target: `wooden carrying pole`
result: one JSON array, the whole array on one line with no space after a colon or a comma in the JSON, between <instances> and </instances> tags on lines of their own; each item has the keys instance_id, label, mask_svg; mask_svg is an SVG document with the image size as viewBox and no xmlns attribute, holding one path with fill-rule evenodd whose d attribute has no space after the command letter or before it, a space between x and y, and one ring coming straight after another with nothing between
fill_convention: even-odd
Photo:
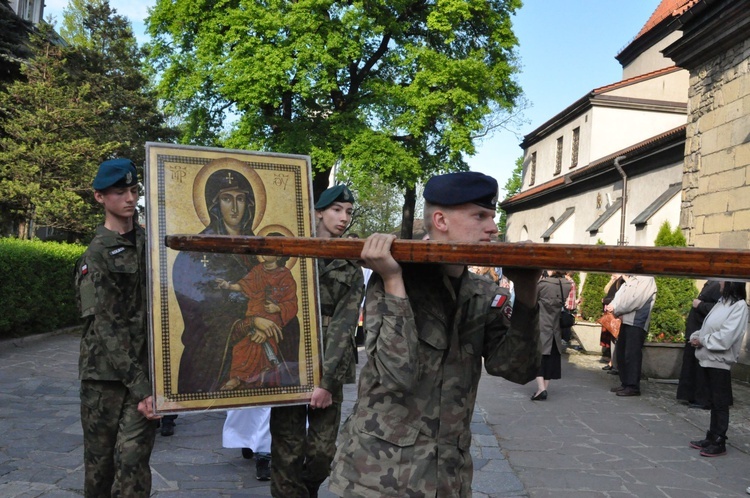
<instances>
[{"instance_id":1,"label":"wooden carrying pole","mask_svg":"<svg viewBox=\"0 0 750 498\"><path fill-rule=\"evenodd\" d=\"M395 260L402 262L462 264L481 266L518 267L537 269L674 276L734 280L750 280L750 250L739 250L674 247L646 247L518 243L461 243L406 240L394 240L391 251ZM206 235L179 235L166 235L165 242L169 248L185 251L275 255L358 260L364 244L363 239L342 239Z\"/></svg>"}]
</instances>

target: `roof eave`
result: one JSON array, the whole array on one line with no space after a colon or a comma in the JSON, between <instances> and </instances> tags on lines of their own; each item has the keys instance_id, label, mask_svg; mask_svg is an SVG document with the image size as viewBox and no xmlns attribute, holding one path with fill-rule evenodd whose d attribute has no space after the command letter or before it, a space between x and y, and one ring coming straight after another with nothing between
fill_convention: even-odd
<instances>
[{"instance_id":1,"label":"roof eave","mask_svg":"<svg viewBox=\"0 0 750 498\"><path fill-rule=\"evenodd\" d=\"M651 155L655 151L676 146L685 140L686 125L682 125L673 129L606 156L564 176L555 178L536 187L520 193L500 203L500 208L509 213L521 210L523 206L542 198L552 195L575 184L579 184L592 178L609 172L614 169L614 159L619 156L626 155L629 163L638 161Z\"/></svg>"},{"instance_id":2,"label":"roof eave","mask_svg":"<svg viewBox=\"0 0 750 498\"><path fill-rule=\"evenodd\" d=\"M550 133L581 114L592 107L591 99L595 94L590 92L578 100L525 136L520 146L523 150L545 137Z\"/></svg>"},{"instance_id":3,"label":"roof eave","mask_svg":"<svg viewBox=\"0 0 750 498\"><path fill-rule=\"evenodd\" d=\"M629 44L618 53L615 57L623 68L634 61L640 55L659 41L679 28L674 24L674 17L668 16L651 29L632 40Z\"/></svg>"}]
</instances>

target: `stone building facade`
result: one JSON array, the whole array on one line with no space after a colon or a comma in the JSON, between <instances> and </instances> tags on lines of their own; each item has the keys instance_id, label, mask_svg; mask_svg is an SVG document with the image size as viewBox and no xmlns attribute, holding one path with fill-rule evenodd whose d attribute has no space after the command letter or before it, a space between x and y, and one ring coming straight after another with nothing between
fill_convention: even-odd
<instances>
[{"instance_id":1,"label":"stone building facade","mask_svg":"<svg viewBox=\"0 0 750 498\"><path fill-rule=\"evenodd\" d=\"M683 36L663 52L679 66L689 70L688 116L683 183L683 197L681 213L681 225L690 245L698 247L750 249L750 0L705 0L688 6L677 21L683 24Z\"/></svg>"},{"instance_id":2,"label":"stone building facade","mask_svg":"<svg viewBox=\"0 0 750 498\"><path fill-rule=\"evenodd\" d=\"M750 0L704 0L689 2L681 11L675 22L681 24L682 38L664 49L664 55L689 72L688 116L682 186L681 226L690 245L698 247L736 249L750 249ZM746 333L739 361L732 370L732 377L750 382L750 341Z\"/></svg>"}]
</instances>

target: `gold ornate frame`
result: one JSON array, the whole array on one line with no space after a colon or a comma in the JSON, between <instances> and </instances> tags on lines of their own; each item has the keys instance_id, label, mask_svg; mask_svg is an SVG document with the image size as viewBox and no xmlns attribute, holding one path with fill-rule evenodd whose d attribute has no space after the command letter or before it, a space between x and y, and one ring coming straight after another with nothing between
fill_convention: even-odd
<instances>
[{"instance_id":1,"label":"gold ornate frame","mask_svg":"<svg viewBox=\"0 0 750 498\"><path fill-rule=\"evenodd\" d=\"M227 368L237 351L233 349L245 312L250 294L219 287L218 280L233 281L260 263L235 255L210 253L203 254L175 251L164 246L164 235L215 233L228 225L217 196L208 199L214 184L238 185L241 177L243 188L250 192L242 216L253 217L244 226L248 233L263 236L273 233L285 236L310 237L313 233L311 169L309 156L266 153L155 143L146 143L146 226L148 242L151 375L153 382L156 413L165 413L307 403L321 375L321 365L316 268L313 259L291 258L282 265L296 283L297 314L293 318L299 325L299 348L293 342L285 343L298 351L297 363L289 353L281 365L298 365L294 375L284 377L283 381L259 381L228 389Z\"/></svg>"}]
</instances>

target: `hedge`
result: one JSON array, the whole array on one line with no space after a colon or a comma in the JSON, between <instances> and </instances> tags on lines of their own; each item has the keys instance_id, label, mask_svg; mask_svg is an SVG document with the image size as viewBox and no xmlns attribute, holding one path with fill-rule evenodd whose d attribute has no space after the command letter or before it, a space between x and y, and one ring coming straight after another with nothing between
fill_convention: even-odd
<instances>
[{"instance_id":1,"label":"hedge","mask_svg":"<svg viewBox=\"0 0 750 498\"><path fill-rule=\"evenodd\" d=\"M610 279L610 274L595 273L591 272L586 275L581 295L582 302L579 308L579 312L584 320L592 322L596 321L602 315L603 307L602 300L605 296L604 288Z\"/></svg>"},{"instance_id":2,"label":"hedge","mask_svg":"<svg viewBox=\"0 0 750 498\"><path fill-rule=\"evenodd\" d=\"M14 238L0 238L0 338L11 338L46 332L80 323L75 298L73 279L75 262L85 250L85 246L63 243L19 240Z\"/></svg>"}]
</instances>

